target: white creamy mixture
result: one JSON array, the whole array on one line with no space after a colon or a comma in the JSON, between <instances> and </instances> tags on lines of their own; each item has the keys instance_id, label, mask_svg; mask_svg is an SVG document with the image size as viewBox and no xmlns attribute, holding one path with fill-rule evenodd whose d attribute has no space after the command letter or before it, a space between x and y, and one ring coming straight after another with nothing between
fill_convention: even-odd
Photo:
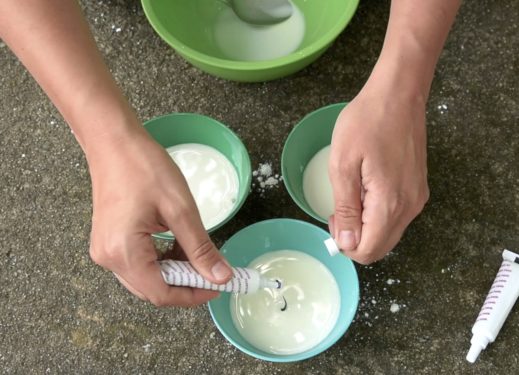
<instances>
[{"instance_id":1,"label":"white creamy mixture","mask_svg":"<svg viewBox=\"0 0 519 375\"><path fill-rule=\"evenodd\" d=\"M291 17L284 21L273 25L256 25L245 22L240 19L230 7L226 7L219 15L214 28L214 36L216 44L223 54L230 59L242 61L260 61L273 59L288 55L296 50L300 45L303 40L305 32L305 21L303 13L296 5L292 3L294 11Z\"/></svg>"},{"instance_id":2,"label":"white creamy mixture","mask_svg":"<svg viewBox=\"0 0 519 375\"><path fill-rule=\"evenodd\" d=\"M231 296L230 309L233 322L240 334L251 344L261 350L276 354L293 354L303 352L314 347L327 337L336 324L340 309L340 293L336 280L327 267L313 257L305 253L292 250L281 250L262 255L249 264L248 268L259 270L260 274L268 278L282 280L282 290L264 289L252 294L235 294Z\"/></svg>"},{"instance_id":3,"label":"white creamy mixture","mask_svg":"<svg viewBox=\"0 0 519 375\"><path fill-rule=\"evenodd\" d=\"M181 144L167 148L167 151L178 166L186 179L190 190L198 207L204 227L209 229L221 223L232 211L237 201L239 186L239 182L237 173L234 167L228 159L221 153L217 150L209 146L200 144L191 143L187 144Z\"/></svg>"},{"instance_id":4,"label":"white creamy mixture","mask_svg":"<svg viewBox=\"0 0 519 375\"><path fill-rule=\"evenodd\" d=\"M326 146L314 155L306 167L303 174L303 192L306 200L314 212L322 218L326 220L334 213L334 205L332 185L329 178L328 167L329 157L330 159L331 146Z\"/></svg>"}]
</instances>

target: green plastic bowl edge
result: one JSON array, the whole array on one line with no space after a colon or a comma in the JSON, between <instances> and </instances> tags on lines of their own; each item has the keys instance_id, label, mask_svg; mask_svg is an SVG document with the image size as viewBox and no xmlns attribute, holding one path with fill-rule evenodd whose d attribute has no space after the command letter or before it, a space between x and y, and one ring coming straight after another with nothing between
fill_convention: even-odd
<instances>
[{"instance_id":1,"label":"green plastic bowl edge","mask_svg":"<svg viewBox=\"0 0 519 375\"><path fill-rule=\"evenodd\" d=\"M234 346L244 353L258 359L271 362L282 363L296 362L312 358L326 351L338 341L346 332L352 323L357 312L360 299L360 284L357 271L352 260L348 258L350 261L351 268L357 281L356 286L353 292L353 297L355 304L351 310L350 314L346 318L348 322L334 334L339 338L317 352L314 348L301 353L291 355L283 356L274 355L268 356L253 352L243 347L234 341L220 326L216 318L210 302L208 302L208 308L212 319L221 334ZM258 224L266 224L281 220L301 224L322 231L328 236L330 235L321 228L318 227L310 223L300 220L288 218L276 218L262 221L252 224L249 227ZM234 236L238 234L238 231L226 241L227 242L232 240ZM247 229L248 227L246 227L241 230ZM225 244L221 247L224 248Z\"/></svg>"},{"instance_id":2,"label":"green plastic bowl edge","mask_svg":"<svg viewBox=\"0 0 519 375\"><path fill-rule=\"evenodd\" d=\"M327 32L312 44L287 56L265 61L251 62L236 61L217 58L202 53L189 47L176 38L165 29L162 25L158 23L151 2L154 0L141 0L142 7L147 18L152 27L161 38L185 58L194 59L199 63L203 63L213 67L237 70L259 70L268 69L285 66L300 61L302 56L305 58L323 50L331 44L346 27L352 18L356 11L360 0L351 0L352 4L348 11L344 12L343 17Z\"/></svg>"},{"instance_id":3,"label":"green plastic bowl edge","mask_svg":"<svg viewBox=\"0 0 519 375\"><path fill-rule=\"evenodd\" d=\"M345 107L349 102L341 102L321 107L309 113L302 118L294 127L287 138L284 144L281 159L281 170L283 176L287 174L285 158L286 158L286 144L290 141L299 125L309 117L321 111L325 111L331 108L338 107L340 106ZM307 214L316 220L327 225L328 221L318 215L312 209L301 204L297 198L296 200L296 195L291 186L287 184L284 178L284 185L288 192L291 198L297 205L301 209Z\"/></svg>"}]
</instances>

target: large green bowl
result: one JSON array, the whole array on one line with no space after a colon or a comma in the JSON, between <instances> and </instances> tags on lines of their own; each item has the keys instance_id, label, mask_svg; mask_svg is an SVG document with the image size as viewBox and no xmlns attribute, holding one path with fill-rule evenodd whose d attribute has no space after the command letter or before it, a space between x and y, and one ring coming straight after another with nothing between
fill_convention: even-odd
<instances>
[{"instance_id":1,"label":"large green bowl","mask_svg":"<svg viewBox=\"0 0 519 375\"><path fill-rule=\"evenodd\" d=\"M303 176L306 166L316 153L326 146L330 145L336 120L347 103L339 103L323 107L307 115L293 128L286 141L283 150L281 160L281 167L284 184L291 197L300 208L315 219L323 223L327 223L329 219L320 216L312 209L306 200L303 189Z\"/></svg>"},{"instance_id":2,"label":"large green bowl","mask_svg":"<svg viewBox=\"0 0 519 375\"><path fill-rule=\"evenodd\" d=\"M264 61L237 61L228 59L219 51L214 40L212 27L221 11L227 6L220 0L142 0L144 11L150 23L161 38L165 41L190 63L208 73L230 80L254 82L271 80L291 74L303 68L315 60L325 51L348 24L356 10L359 0L293 0L304 14L306 28L304 38L299 48L291 54L280 58Z\"/></svg>"},{"instance_id":3,"label":"large green bowl","mask_svg":"<svg viewBox=\"0 0 519 375\"><path fill-rule=\"evenodd\" d=\"M359 283L357 273L353 262L348 258L342 255L330 256L323 242L331 237L326 231L312 224L292 219L271 219L254 224L243 229L231 237L221 248L221 252L232 265L238 267L246 267L251 261L268 252L282 250L294 250L303 252L315 258L330 270L338 285L340 297L340 311L336 324L327 337L316 346L301 353L286 355L273 354L261 350L253 346L242 337L233 323L230 310L230 293L223 293L216 299L209 302L209 309L214 322L226 339L243 352L257 358L273 362L291 362L303 360L316 355L328 349L344 335L351 323L356 313L359 299Z\"/></svg>"},{"instance_id":4,"label":"large green bowl","mask_svg":"<svg viewBox=\"0 0 519 375\"><path fill-rule=\"evenodd\" d=\"M231 219L239 210L245 201L250 191L251 179L251 165L248 153L244 145L235 133L225 125L209 117L197 114L187 113L173 113L159 117L154 118L144 123L144 127L151 136L161 145L166 148L179 144L188 143L197 143L206 145L214 148L222 153L232 164L236 170L238 176L239 186L237 201L234 208L225 219L217 225L207 229L211 232L219 228ZM171 240L175 237L169 232L153 234L156 238Z\"/></svg>"}]
</instances>

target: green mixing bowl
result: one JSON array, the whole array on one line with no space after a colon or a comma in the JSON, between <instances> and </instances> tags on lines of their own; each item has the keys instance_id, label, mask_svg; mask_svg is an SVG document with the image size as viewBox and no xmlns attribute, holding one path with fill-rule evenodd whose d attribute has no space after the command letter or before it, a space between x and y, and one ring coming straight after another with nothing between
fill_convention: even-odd
<instances>
[{"instance_id":1,"label":"green mixing bowl","mask_svg":"<svg viewBox=\"0 0 519 375\"><path fill-rule=\"evenodd\" d=\"M233 131L223 124L209 117L197 114L185 113L174 113L152 119L144 123L144 126L147 131L157 142L165 148L180 144L189 143L194 143L203 144L214 148L222 153L232 164L236 170L239 182L239 190L236 204L234 208L224 220L212 228L208 228L209 233L219 228L231 219L239 210L245 201L250 191L251 183L251 165L249 156L247 150L241 141ZM169 232L160 233L154 234L155 237L168 240L174 239L174 236Z\"/></svg>"},{"instance_id":2,"label":"green mixing bowl","mask_svg":"<svg viewBox=\"0 0 519 375\"><path fill-rule=\"evenodd\" d=\"M190 63L204 71L219 77L232 80L253 82L270 80L289 75L303 68L315 60L324 52L347 25L355 12L358 4L359 0L324 0L320 1L292 0L303 13L305 21L305 30L302 42L296 51L283 57L264 61L238 61L225 57L215 43L214 26L221 12L226 10L227 5L221 0L142 0L144 11L150 23L161 38L165 41Z\"/></svg>"},{"instance_id":3,"label":"green mixing bowl","mask_svg":"<svg viewBox=\"0 0 519 375\"><path fill-rule=\"evenodd\" d=\"M350 259L342 255L330 256L323 242L330 238L330 234L316 226L302 221L291 219L271 219L254 224L241 230L231 237L221 248L221 252L232 265L238 267L246 267L251 261L268 252L289 249L303 252L315 258L327 267L334 277L339 287L340 301L340 310L337 322L327 337L316 346L300 353L286 355L274 354L263 351L253 346L242 337L233 323L230 310L230 293L223 293L217 298L209 302L209 309L213 320L220 331L226 339L243 352L257 358L273 362L292 362L306 359L325 351L344 335L351 323L356 313L359 299L359 282L355 266Z\"/></svg>"},{"instance_id":4,"label":"green mixing bowl","mask_svg":"<svg viewBox=\"0 0 519 375\"><path fill-rule=\"evenodd\" d=\"M311 208L305 198L303 190L303 174L307 165L316 153L326 146L330 145L336 120L347 103L339 103L320 108L304 117L293 129L286 140L283 150L281 160L281 167L284 184L295 203L310 216L323 223L327 223L328 219L320 216Z\"/></svg>"}]
</instances>

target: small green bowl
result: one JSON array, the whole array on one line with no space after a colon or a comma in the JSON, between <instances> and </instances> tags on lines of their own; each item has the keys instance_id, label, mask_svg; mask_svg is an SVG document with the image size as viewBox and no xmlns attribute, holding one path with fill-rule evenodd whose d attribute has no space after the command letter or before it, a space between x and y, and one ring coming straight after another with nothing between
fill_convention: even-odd
<instances>
[{"instance_id":1,"label":"small green bowl","mask_svg":"<svg viewBox=\"0 0 519 375\"><path fill-rule=\"evenodd\" d=\"M296 51L284 57L263 61L240 61L229 59L218 49L214 39L213 28L218 16L227 6L221 0L142 0L143 9L149 22L162 39L175 49L177 53L195 66L206 72L219 77L231 80L251 82L266 81L289 75L303 68L318 58L331 44L347 25L356 11L359 0L335 0L317 1L293 0L303 13L305 20L305 33L302 43Z\"/></svg>"},{"instance_id":2,"label":"small green bowl","mask_svg":"<svg viewBox=\"0 0 519 375\"><path fill-rule=\"evenodd\" d=\"M327 223L328 219L320 216L311 208L305 198L303 190L303 173L307 165L316 153L326 146L330 145L336 120L347 103L339 103L323 107L307 115L293 128L286 141L283 150L281 160L281 168L285 187L296 204L309 215L315 219L323 223Z\"/></svg>"},{"instance_id":3,"label":"small green bowl","mask_svg":"<svg viewBox=\"0 0 519 375\"><path fill-rule=\"evenodd\" d=\"M251 181L251 165L249 156L247 150L239 138L233 131L223 124L209 117L198 114L186 113L173 113L163 116L154 118L144 123L144 126L148 133L161 145L165 148L180 144L189 143L197 143L206 145L214 148L222 153L233 165L238 175L239 185L238 195L236 205L227 218L214 227L208 229L209 233L219 228L231 219L239 210L245 201L250 191ZM168 240L174 239L174 236L167 232L154 234L156 238Z\"/></svg>"},{"instance_id":4,"label":"small green bowl","mask_svg":"<svg viewBox=\"0 0 519 375\"><path fill-rule=\"evenodd\" d=\"M359 298L359 281L353 262L347 257L340 255L334 257L330 256L323 242L331 237L328 233L316 226L302 221L291 219L272 219L254 224L241 230L231 237L221 248L221 252L233 266L245 267L256 258L268 252L287 249L300 251L312 256L325 265L336 279L341 297L341 305L338 320L335 326L328 336L315 347L300 353L288 355L277 355L260 350L249 343L240 335L233 323L230 310L230 293L223 293L216 299L209 302L209 308L213 321L226 339L241 351L256 358L273 362L291 362L303 360L319 354L329 348L343 336L352 322L357 310Z\"/></svg>"}]
</instances>

